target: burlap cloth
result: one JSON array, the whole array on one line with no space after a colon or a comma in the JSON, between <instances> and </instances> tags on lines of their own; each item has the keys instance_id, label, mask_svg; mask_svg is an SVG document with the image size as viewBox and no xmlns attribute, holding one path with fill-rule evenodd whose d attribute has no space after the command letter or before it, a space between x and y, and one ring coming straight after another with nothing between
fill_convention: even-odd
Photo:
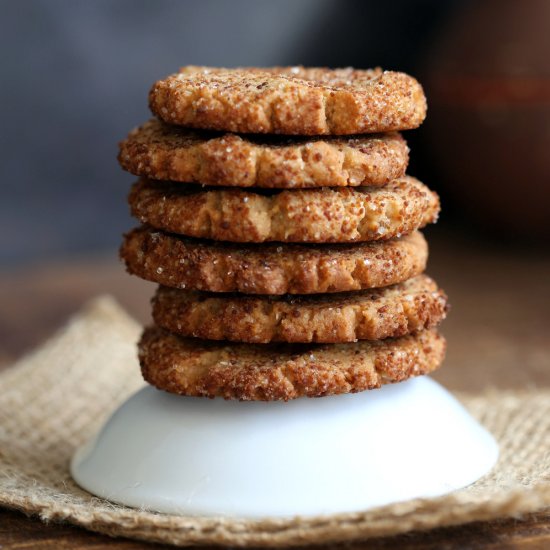
<instances>
[{"instance_id":1,"label":"burlap cloth","mask_svg":"<svg viewBox=\"0 0 550 550\"><path fill-rule=\"evenodd\" d=\"M502 451L498 464L490 474L470 487L441 498L415 500L361 512L309 519L267 519L258 521L223 518L186 517L158 514L118 506L94 497L79 488L69 476L69 462L74 450L94 433L113 409L142 384L136 359L135 343L141 328L112 299L104 297L93 301L62 330L38 350L24 358L0 376L0 505L39 515L44 520L64 520L101 533L180 545L211 544L242 546L279 546L355 540L447 525L518 515L550 506L550 389L534 390L527 393L497 392L477 396L465 395L459 396L468 408L498 439Z\"/></svg>"}]
</instances>

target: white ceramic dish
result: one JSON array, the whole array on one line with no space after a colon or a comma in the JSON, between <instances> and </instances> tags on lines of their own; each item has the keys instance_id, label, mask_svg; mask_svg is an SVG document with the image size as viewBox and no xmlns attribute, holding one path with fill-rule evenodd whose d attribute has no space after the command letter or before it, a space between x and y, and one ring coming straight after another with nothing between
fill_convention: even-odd
<instances>
[{"instance_id":1,"label":"white ceramic dish","mask_svg":"<svg viewBox=\"0 0 550 550\"><path fill-rule=\"evenodd\" d=\"M97 496L122 504L167 513L208 516L221 515L255 518L267 516L308 516L361 510L408 499L441 495L470 484L489 471L496 461L498 452L497 443L444 388L426 376L363 393L273 403L224 401L174 396L145 386L117 410L96 437L76 453L71 466L72 475L79 485Z\"/></svg>"}]
</instances>

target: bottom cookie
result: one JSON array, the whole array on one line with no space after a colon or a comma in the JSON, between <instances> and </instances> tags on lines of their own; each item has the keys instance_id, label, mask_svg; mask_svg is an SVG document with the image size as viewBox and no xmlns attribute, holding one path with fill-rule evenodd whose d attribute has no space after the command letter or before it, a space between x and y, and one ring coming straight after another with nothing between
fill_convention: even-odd
<instances>
[{"instance_id":1,"label":"bottom cookie","mask_svg":"<svg viewBox=\"0 0 550 550\"><path fill-rule=\"evenodd\" d=\"M394 339L331 345L289 344L238 344L183 338L155 326L145 329L139 344L139 357L143 376L146 381L159 389L182 395L243 400L270 401L358 392L434 371L441 365L445 352L445 339L434 330L428 330Z\"/></svg>"}]
</instances>

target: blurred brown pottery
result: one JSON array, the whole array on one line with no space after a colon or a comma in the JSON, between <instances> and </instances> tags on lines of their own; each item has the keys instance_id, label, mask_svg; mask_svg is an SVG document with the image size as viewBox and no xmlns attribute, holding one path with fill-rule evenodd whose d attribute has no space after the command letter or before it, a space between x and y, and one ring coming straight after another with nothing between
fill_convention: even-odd
<instances>
[{"instance_id":1,"label":"blurred brown pottery","mask_svg":"<svg viewBox=\"0 0 550 550\"><path fill-rule=\"evenodd\" d=\"M427 65L426 84L429 106L426 133L435 166L445 192L464 213L464 219L473 218L503 235L550 237L550 2L546 0L487 0L483 2L472 2L456 14L430 49Z\"/></svg>"}]
</instances>

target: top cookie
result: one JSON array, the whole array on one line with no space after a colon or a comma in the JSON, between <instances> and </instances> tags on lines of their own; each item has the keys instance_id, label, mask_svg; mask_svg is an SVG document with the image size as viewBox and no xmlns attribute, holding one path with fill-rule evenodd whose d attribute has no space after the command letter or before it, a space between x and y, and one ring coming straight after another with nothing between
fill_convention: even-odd
<instances>
[{"instance_id":1,"label":"top cookie","mask_svg":"<svg viewBox=\"0 0 550 550\"><path fill-rule=\"evenodd\" d=\"M421 86L415 79L403 73L375 69L367 70L288 67L227 69L189 66L153 85L149 95L150 109L160 118L169 123L198 128L248 133L267 133L297 135L342 135L383 132L417 128L426 116L426 100Z\"/></svg>"}]
</instances>

